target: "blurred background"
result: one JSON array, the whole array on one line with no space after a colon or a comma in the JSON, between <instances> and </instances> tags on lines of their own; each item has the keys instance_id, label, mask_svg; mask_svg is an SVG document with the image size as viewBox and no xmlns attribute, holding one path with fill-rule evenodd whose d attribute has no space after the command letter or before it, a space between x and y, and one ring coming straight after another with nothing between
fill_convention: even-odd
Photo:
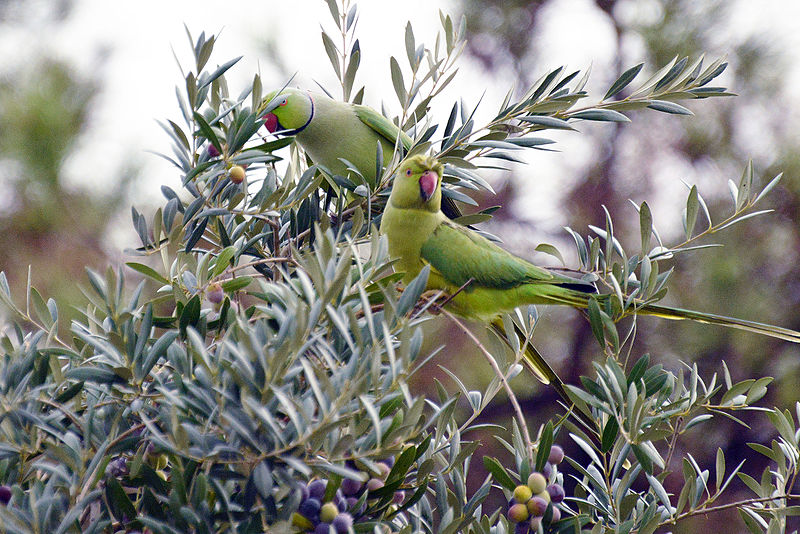
<instances>
[{"instance_id":1,"label":"blurred background","mask_svg":"<svg viewBox=\"0 0 800 534\"><path fill-rule=\"evenodd\" d=\"M667 116L650 110L630 113L632 124L580 124L581 133L556 134L558 152L538 152L505 172L486 173L498 195L478 199L482 206L502 205L486 229L504 239L507 247L540 263L550 259L532 250L540 242L554 243L568 258L575 258L563 225L588 234L587 224L604 225L603 205L609 209L624 246L639 247L638 216L628 200L650 203L659 233L666 243L681 241L681 213L690 184L697 184L717 221L732 210L726 180L736 181L750 158L763 185L781 171L785 178L761 206L775 212L744 222L712 238L726 246L676 258L668 304L800 328L800 176L800 90L800 3L792 1L692 0L418 0L396 3L366 1L360 2L361 83L368 83L366 103L396 111L388 68L389 54L403 57L403 30L410 19L419 43L433 44L441 10L454 16L467 15L468 44L459 75L431 113L442 120L459 97L472 107L483 97L478 116L492 116L512 83L520 90L561 64L572 70L593 68L587 89L597 100L623 70L643 60L650 71L676 56L727 57L729 68L718 81L740 96L688 103L696 117ZM234 95L259 71L267 84L280 85L295 72L298 85L338 87L318 37L320 23L327 27L330 16L323 0L217 3L198 1L116 3L93 0L0 0L0 270L5 272L18 299L23 295L30 265L32 283L46 295L78 307L85 266L100 270L131 258L124 250L138 245L128 216L132 205L149 218L160 203L160 184L180 188L180 176L169 163L150 152L168 152L168 140L155 121L179 118L173 87L183 79L178 64L192 68L184 24L193 33L221 33L212 63L245 56L227 77ZM725 359L735 380L762 376L776 377L764 404L791 408L800 398L800 348L777 340L711 327L648 319L640 321L633 359L645 353L671 370L696 362L705 378L720 370ZM567 383L588 373L599 351L585 319L571 310L543 309L536 343ZM770 429L751 417L749 431L719 417L714 424L694 427L679 446L692 452L700 465L711 467L717 446L724 448L731 466L748 457L744 471L758 478L765 464L746 446L746 441L770 442ZM491 377L483 362L463 364L475 350L457 333L436 363L454 369L470 389L480 389ZM533 427L555 414L555 394L528 379L517 378L515 386ZM484 418L506 425L512 417L506 403L496 401ZM681 533L733 518L734 513L687 522ZM453 386L433 365L416 387L427 390L433 377ZM565 436L560 438L568 453L581 454ZM489 442L483 452L503 455Z\"/></svg>"}]
</instances>

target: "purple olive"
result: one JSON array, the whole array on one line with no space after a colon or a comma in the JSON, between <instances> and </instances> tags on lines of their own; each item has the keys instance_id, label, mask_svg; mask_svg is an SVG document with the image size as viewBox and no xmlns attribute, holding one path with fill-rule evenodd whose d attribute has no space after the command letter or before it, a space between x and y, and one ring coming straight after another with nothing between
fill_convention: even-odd
<instances>
[{"instance_id":1,"label":"purple olive","mask_svg":"<svg viewBox=\"0 0 800 534\"><path fill-rule=\"evenodd\" d=\"M547 491L550 496L552 502L558 503L564 500L565 496L565 492L562 486L558 484L552 484L547 487Z\"/></svg>"},{"instance_id":2,"label":"purple olive","mask_svg":"<svg viewBox=\"0 0 800 534\"><path fill-rule=\"evenodd\" d=\"M308 488L310 496L322 502L326 490L327 484L327 480L323 479L318 479L313 481L308 484Z\"/></svg>"},{"instance_id":3,"label":"purple olive","mask_svg":"<svg viewBox=\"0 0 800 534\"><path fill-rule=\"evenodd\" d=\"M364 485L363 482L357 480L344 478L341 483L341 490L346 496L350 496L358 494L362 489Z\"/></svg>"},{"instance_id":4,"label":"purple olive","mask_svg":"<svg viewBox=\"0 0 800 534\"><path fill-rule=\"evenodd\" d=\"M312 498L307 499L300 504L298 511L302 515L308 519L313 521L318 520L319 514L321 507L321 503L318 499Z\"/></svg>"},{"instance_id":5,"label":"purple olive","mask_svg":"<svg viewBox=\"0 0 800 534\"><path fill-rule=\"evenodd\" d=\"M3 484L0 488L0 504L6 505L10 502L12 495L11 488Z\"/></svg>"},{"instance_id":6,"label":"purple olive","mask_svg":"<svg viewBox=\"0 0 800 534\"><path fill-rule=\"evenodd\" d=\"M558 445L553 445L550 450L548 461L552 464L560 464L563 460L565 455L563 449Z\"/></svg>"},{"instance_id":7,"label":"purple olive","mask_svg":"<svg viewBox=\"0 0 800 534\"><path fill-rule=\"evenodd\" d=\"M544 513L547 507L548 503L546 500L540 497L534 497L527 502L527 508L531 516L537 517L541 517Z\"/></svg>"},{"instance_id":8,"label":"purple olive","mask_svg":"<svg viewBox=\"0 0 800 534\"><path fill-rule=\"evenodd\" d=\"M348 513L344 512L337 515L332 524L337 534L346 534L353 524L353 517Z\"/></svg>"},{"instance_id":9,"label":"purple olive","mask_svg":"<svg viewBox=\"0 0 800 534\"><path fill-rule=\"evenodd\" d=\"M561 518L561 513L559 509L560 508L554 507L552 509L552 515L551 522L555 522L560 520Z\"/></svg>"}]
</instances>

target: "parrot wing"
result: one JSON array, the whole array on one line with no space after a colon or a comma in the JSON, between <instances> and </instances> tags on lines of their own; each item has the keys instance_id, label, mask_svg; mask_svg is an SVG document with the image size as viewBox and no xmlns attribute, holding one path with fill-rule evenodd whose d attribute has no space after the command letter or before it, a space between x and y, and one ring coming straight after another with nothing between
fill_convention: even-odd
<instances>
[{"instance_id":1,"label":"parrot wing","mask_svg":"<svg viewBox=\"0 0 800 534\"><path fill-rule=\"evenodd\" d=\"M421 257L441 274L443 278L455 287L459 287L471 280L474 286L496 289L509 289L525 284L545 284L565 286L587 292L594 292L594 286L590 283L557 274L533 264L506 251L470 229L449 221L443 221L421 247Z\"/></svg>"},{"instance_id":2,"label":"parrot wing","mask_svg":"<svg viewBox=\"0 0 800 534\"><path fill-rule=\"evenodd\" d=\"M359 105L354 105L355 111L358 118L365 124L393 144L396 144L399 135L402 147L405 151L409 150L413 143L412 139L396 125L390 120L370 107Z\"/></svg>"}]
</instances>

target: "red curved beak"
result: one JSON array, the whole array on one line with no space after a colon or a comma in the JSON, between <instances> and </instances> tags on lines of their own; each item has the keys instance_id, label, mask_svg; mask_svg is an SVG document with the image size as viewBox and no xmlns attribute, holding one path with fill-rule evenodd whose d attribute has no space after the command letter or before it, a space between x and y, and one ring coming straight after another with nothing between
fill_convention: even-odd
<instances>
[{"instance_id":1,"label":"red curved beak","mask_svg":"<svg viewBox=\"0 0 800 534\"><path fill-rule=\"evenodd\" d=\"M433 195L437 187L439 178L437 173L429 169L422 174L419 180L420 190L420 194L423 200L427 202Z\"/></svg>"},{"instance_id":2,"label":"red curved beak","mask_svg":"<svg viewBox=\"0 0 800 534\"><path fill-rule=\"evenodd\" d=\"M265 126L270 133L274 133L278 128L278 119L275 114L270 112L263 116Z\"/></svg>"}]
</instances>

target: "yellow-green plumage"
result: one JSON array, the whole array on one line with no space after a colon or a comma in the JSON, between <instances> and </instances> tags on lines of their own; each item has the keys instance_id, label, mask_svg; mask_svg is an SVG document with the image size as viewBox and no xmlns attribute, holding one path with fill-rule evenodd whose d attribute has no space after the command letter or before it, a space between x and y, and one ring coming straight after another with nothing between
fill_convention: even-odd
<instances>
[{"instance_id":1,"label":"yellow-green plumage","mask_svg":"<svg viewBox=\"0 0 800 534\"><path fill-rule=\"evenodd\" d=\"M415 156L405 161L398 171L388 203L381 222L381 230L387 237L390 256L396 260L395 269L405 273L403 280L407 283L418 275L423 266L430 265L431 269L427 285L428 289L440 289L451 294L458 292L448 304L449 309L460 315L489 322L500 314L526 304L565 304L584 308L588 301L587 294L595 291L592 285L548 271L511 254L472 230L447 219L439 209L441 176L441 165L429 158ZM437 174L438 181L434 195L427 202L419 197L419 176L428 170Z\"/></svg>"},{"instance_id":2,"label":"yellow-green plumage","mask_svg":"<svg viewBox=\"0 0 800 534\"><path fill-rule=\"evenodd\" d=\"M279 92L273 91L264 98L262 112L265 124L270 131L281 135L292 135L314 164L322 166L335 175L348 176L351 172L345 160L366 179L371 187L375 187L379 171L376 164L378 143L380 143L383 158L382 167L389 165L396 150L403 154L412 148L413 140L393 122L375 110L367 106L338 101L325 95L295 88L286 88ZM445 198L441 207L448 218L461 217L461 212L452 199Z\"/></svg>"},{"instance_id":3,"label":"yellow-green plumage","mask_svg":"<svg viewBox=\"0 0 800 534\"><path fill-rule=\"evenodd\" d=\"M593 296L594 287L587 283L552 272L511 254L470 229L448 220L440 210L442 165L430 158L415 156L404 161L399 168L381 224L381 231L387 236L389 253L396 261L396 270L404 272L406 282L415 278L425 264L432 266L427 289L440 289L451 294L458 292L448 304L448 309L460 315L489 322L504 313L528 304L560 304L580 308L586 308L590 298L606 299L603 295ZM680 320L685 319L750 331L794 342L800 342L799 332L766 324L652 304L635 303L630 313ZM426 200L421 194L423 177L437 174L435 190Z\"/></svg>"},{"instance_id":4,"label":"yellow-green plumage","mask_svg":"<svg viewBox=\"0 0 800 534\"><path fill-rule=\"evenodd\" d=\"M315 164L323 166L334 174L346 176L350 173L342 159L349 161L371 184L375 184L377 144L381 142L384 166L388 164L395 150L395 145L407 151L411 146L412 140L394 124L378 112L366 106L337 101L325 95L294 88L286 88L279 94L286 100L268 112L276 118L274 131L282 131L292 134ZM276 93L272 92L264 98L265 105L276 98Z\"/></svg>"}]
</instances>

